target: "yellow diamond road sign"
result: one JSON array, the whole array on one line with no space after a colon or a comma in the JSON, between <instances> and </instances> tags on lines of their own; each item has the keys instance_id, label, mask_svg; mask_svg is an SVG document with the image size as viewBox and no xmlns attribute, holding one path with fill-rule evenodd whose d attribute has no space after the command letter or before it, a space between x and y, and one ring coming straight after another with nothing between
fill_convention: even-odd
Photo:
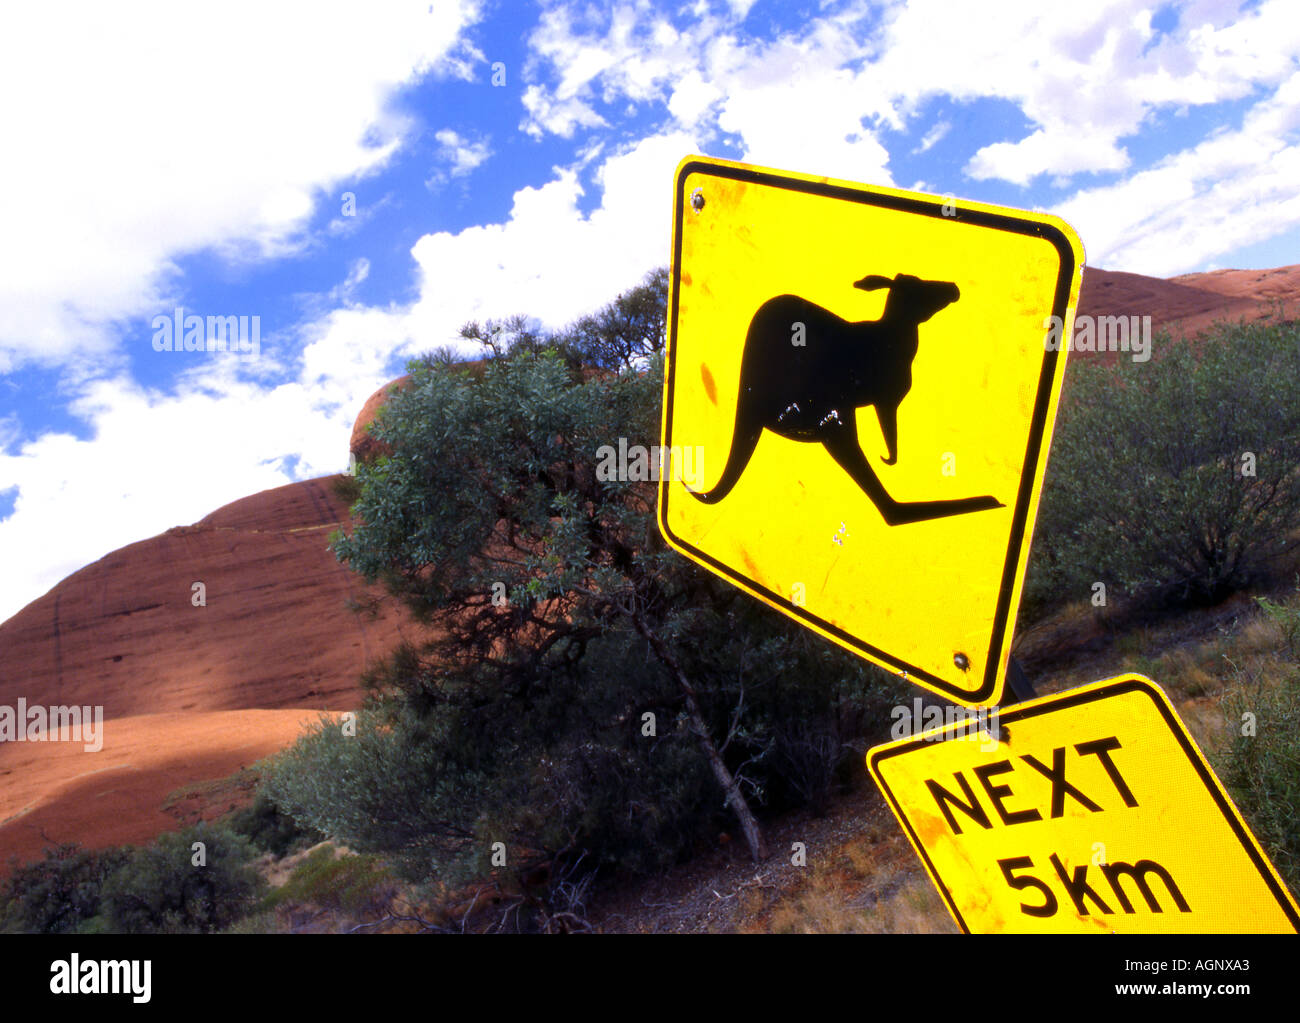
<instances>
[{"instance_id":1,"label":"yellow diamond road sign","mask_svg":"<svg viewBox=\"0 0 1300 1023\"><path fill-rule=\"evenodd\" d=\"M677 170L663 441L669 463L660 480L659 525L670 546L850 650L962 704L975 706L998 703L1066 357L1048 337L1069 337L1081 278L1083 251L1071 228L1055 217L691 156Z\"/></svg>"},{"instance_id":2,"label":"yellow diamond road sign","mask_svg":"<svg viewBox=\"0 0 1300 1023\"><path fill-rule=\"evenodd\" d=\"M967 932L1291 933L1300 930L1300 911L1160 688L1146 678L1130 674L993 712L983 730L958 722L870 750L867 765L960 927Z\"/></svg>"}]
</instances>

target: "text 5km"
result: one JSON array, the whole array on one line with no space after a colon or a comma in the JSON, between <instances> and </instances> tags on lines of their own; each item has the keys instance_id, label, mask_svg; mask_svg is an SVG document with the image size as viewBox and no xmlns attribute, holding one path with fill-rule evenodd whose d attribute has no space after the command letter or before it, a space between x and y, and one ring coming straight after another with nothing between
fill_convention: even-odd
<instances>
[{"instance_id":1,"label":"text 5km","mask_svg":"<svg viewBox=\"0 0 1300 1023\"><path fill-rule=\"evenodd\" d=\"M1120 862L1101 864L1097 867L1107 882L1121 911L1127 915L1138 912L1120 880L1128 877L1152 913L1161 913L1164 909L1147 877L1153 875L1163 883L1168 897L1182 913L1191 912L1191 908L1168 870L1154 860L1143 859L1134 864ZM1110 915L1116 913L1088 880L1089 863L1078 866L1072 872L1054 852L1049 859L1057 879L1079 915ZM1043 895L1043 902L1035 904L1022 902L1020 908L1025 915L1042 918L1054 916L1059 908L1058 899L1051 886L1036 876L1018 873L1035 867L1030 856L1003 858L996 861L1011 888L1018 890L1032 889Z\"/></svg>"}]
</instances>

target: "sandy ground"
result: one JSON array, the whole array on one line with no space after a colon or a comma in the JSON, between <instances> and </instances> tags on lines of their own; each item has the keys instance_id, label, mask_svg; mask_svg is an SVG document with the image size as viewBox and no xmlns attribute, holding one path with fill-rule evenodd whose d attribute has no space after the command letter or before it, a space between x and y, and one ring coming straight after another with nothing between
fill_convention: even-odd
<instances>
[{"instance_id":1,"label":"sandy ground","mask_svg":"<svg viewBox=\"0 0 1300 1023\"><path fill-rule=\"evenodd\" d=\"M56 842L75 841L87 847L147 843L162 832L178 829L179 820L162 809L167 796L177 789L196 782L225 777L291 744L306 724L319 720L319 710L283 709L141 715L104 721L102 750L88 753L83 743L71 741L9 742L0 745L0 870L14 854L23 862L39 858L44 847Z\"/></svg>"}]
</instances>

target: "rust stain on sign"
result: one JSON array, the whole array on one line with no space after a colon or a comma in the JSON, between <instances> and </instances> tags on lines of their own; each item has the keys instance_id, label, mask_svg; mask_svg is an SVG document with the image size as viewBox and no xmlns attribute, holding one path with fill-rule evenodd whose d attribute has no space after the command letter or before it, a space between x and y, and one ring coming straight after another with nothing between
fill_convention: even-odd
<instances>
[{"instance_id":1,"label":"rust stain on sign","mask_svg":"<svg viewBox=\"0 0 1300 1023\"><path fill-rule=\"evenodd\" d=\"M701 378L707 396L711 404L717 405L717 394L715 381L707 366L701 362L700 369Z\"/></svg>"}]
</instances>

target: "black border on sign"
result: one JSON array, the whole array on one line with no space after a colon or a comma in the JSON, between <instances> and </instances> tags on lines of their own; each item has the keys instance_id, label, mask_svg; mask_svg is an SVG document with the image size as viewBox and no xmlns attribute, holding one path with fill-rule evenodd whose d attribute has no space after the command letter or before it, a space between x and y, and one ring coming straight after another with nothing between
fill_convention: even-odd
<instances>
[{"instance_id":1,"label":"black border on sign","mask_svg":"<svg viewBox=\"0 0 1300 1023\"><path fill-rule=\"evenodd\" d=\"M674 534L668 525L669 479L660 480L659 518L661 529L696 560L751 591L758 592L789 615L837 638L851 649L889 664L914 679L921 679L935 691L975 703L985 703L999 688L1002 647L1009 622L1017 609L1011 607L1037 471L1044 454L1043 439L1059 352L1045 349L995 611L990 644L985 656L986 672L980 687L973 691L957 687L894 654L885 651L798 606ZM674 189L676 195L669 319L669 356L666 367L665 440L672 445L683 218L685 214L685 181L690 174L697 173L933 217L941 216L942 206L935 203L818 181L806 181L750 168L735 167L694 160L682 166ZM957 208L956 215L945 219L1043 239L1054 245L1060 260L1052 313L1064 323L1075 266L1073 250L1064 234L1053 226L1003 214Z\"/></svg>"},{"instance_id":2,"label":"black border on sign","mask_svg":"<svg viewBox=\"0 0 1300 1023\"><path fill-rule=\"evenodd\" d=\"M1012 705L999 711L998 720L1009 724L1059 710L1137 692L1147 696L1155 706L1234 834L1293 927L1300 932L1300 920L1285 890L1278 882L1253 837L1244 827L1236 811L1227 800L1216 778L1207 768L1182 724L1161 692L1145 679L1132 678L1072 695L1069 691L1038 706ZM871 751L868 755L877 782L906 831L913 847L917 850L963 932L973 934L958 910L952 893L944 882L896 796L889 787L878 765L883 761L938 742L952 741L956 734L942 737L914 738L899 745Z\"/></svg>"}]
</instances>

